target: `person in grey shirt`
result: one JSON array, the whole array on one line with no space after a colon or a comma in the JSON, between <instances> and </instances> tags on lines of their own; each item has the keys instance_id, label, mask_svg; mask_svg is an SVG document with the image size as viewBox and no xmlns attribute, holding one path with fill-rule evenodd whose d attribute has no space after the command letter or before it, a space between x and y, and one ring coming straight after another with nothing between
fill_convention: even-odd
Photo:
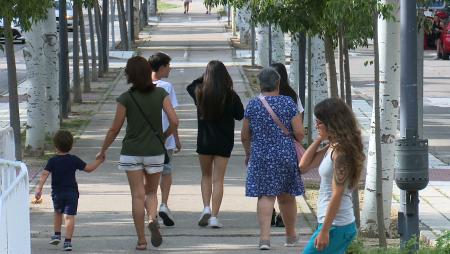
<instances>
[{"instance_id":1,"label":"person in grey shirt","mask_svg":"<svg viewBox=\"0 0 450 254\"><path fill-rule=\"evenodd\" d=\"M317 210L318 226L305 248L303 253L331 253L336 254L345 252L357 233L352 202L352 190L357 187L365 158L360 130L353 112L340 98L329 98L315 105L314 113L316 120L316 127L318 131L318 138L308 148L302 158L300 164L301 173L305 173L311 169L319 167L319 173L321 178ZM319 149L320 144L326 140L330 143L323 148Z\"/></svg>"}]
</instances>

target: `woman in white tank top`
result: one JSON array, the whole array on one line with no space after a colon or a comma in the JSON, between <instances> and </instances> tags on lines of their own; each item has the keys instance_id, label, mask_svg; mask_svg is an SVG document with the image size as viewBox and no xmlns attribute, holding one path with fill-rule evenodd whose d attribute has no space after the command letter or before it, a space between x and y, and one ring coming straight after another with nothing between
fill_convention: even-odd
<instances>
[{"instance_id":1,"label":"woman in white tank top","mask_svg":"<svg viewBox=\"0 0 450 254\"><path fill-rule=\"evenodd\" d=\"M321 179L317 209L318 227L302 253L331 253L335 254L344 253L357 233L351 195L353 188L357 188L365 158L361 136L361 132L352 111L342 100L335 98L329 98L315 105L314 113L316 120L316 126L319 136L308 148L302 158L300 164L301 172L304 173L311 169L318 167ZM320 144L326 140L330 143L319 150Z\"/></svg>"}]
</instances>

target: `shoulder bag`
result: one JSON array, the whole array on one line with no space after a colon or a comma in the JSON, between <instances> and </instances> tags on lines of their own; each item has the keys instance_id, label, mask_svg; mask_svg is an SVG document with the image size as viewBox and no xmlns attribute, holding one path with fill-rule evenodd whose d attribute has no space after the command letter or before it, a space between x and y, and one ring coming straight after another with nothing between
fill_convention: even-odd
<instances>
[{"instance_id":1,"label":"shoulder bag","mask_svg":"<svg viewBox=\"0 0 450 254\"><path fill-rule=\"evenodd\" d=\"M285 126L280 120L276 114L270 106L266 100L264 96L260 95L259 98L263 105L269 113L274 121L281 129L285 135L291 137L294 143L296 153L298 162L299 163L305 151L303 147L300 142L298 142Z\"/></svg>"}]
</instances>

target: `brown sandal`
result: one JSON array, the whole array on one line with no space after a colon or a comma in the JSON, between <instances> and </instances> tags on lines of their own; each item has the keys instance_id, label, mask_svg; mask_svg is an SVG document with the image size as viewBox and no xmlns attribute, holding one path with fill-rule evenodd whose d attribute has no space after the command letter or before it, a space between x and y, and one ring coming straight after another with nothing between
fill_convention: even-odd
<instances>
[{"instance_id":1,"label":"brown sandal","mask_svg":"<svg viewBox=\"0 0 450 254\"><path fill-rule=\"evenodd\" d=\"M141 251L146 250L147 248L147 242L140 243L138 241L135 249Z\"/></svg>"}]
</instances>

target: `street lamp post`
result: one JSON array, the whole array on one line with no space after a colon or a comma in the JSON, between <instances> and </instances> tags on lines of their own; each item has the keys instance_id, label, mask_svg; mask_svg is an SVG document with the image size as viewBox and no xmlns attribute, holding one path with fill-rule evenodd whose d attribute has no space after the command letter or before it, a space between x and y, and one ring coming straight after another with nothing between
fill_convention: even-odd
<instances>
[{"instance_id":1,"label":"street lamp post","mask_svg":"<svg viewBox=\"0 0 450 254\"><path fill-rule=\"evenodd\" d=\"M428 139L419 139L418 130L417 64L417 32L416 9L416 0L401 0L400 11L401 17L400 21L401 29L401 46L400 87L400 132L401 138L396 140L395 147L396 148L395 175L396 184L400 189L400 207L398 215L398 229L400 236L400 247L404 248L411 239L415 239L414 250L418 250L419 246L418 240L419 236L419 213L418 209L419 199L418 191L425 188L429 182L428 173Z\"/></svg>"}]
</instances>

